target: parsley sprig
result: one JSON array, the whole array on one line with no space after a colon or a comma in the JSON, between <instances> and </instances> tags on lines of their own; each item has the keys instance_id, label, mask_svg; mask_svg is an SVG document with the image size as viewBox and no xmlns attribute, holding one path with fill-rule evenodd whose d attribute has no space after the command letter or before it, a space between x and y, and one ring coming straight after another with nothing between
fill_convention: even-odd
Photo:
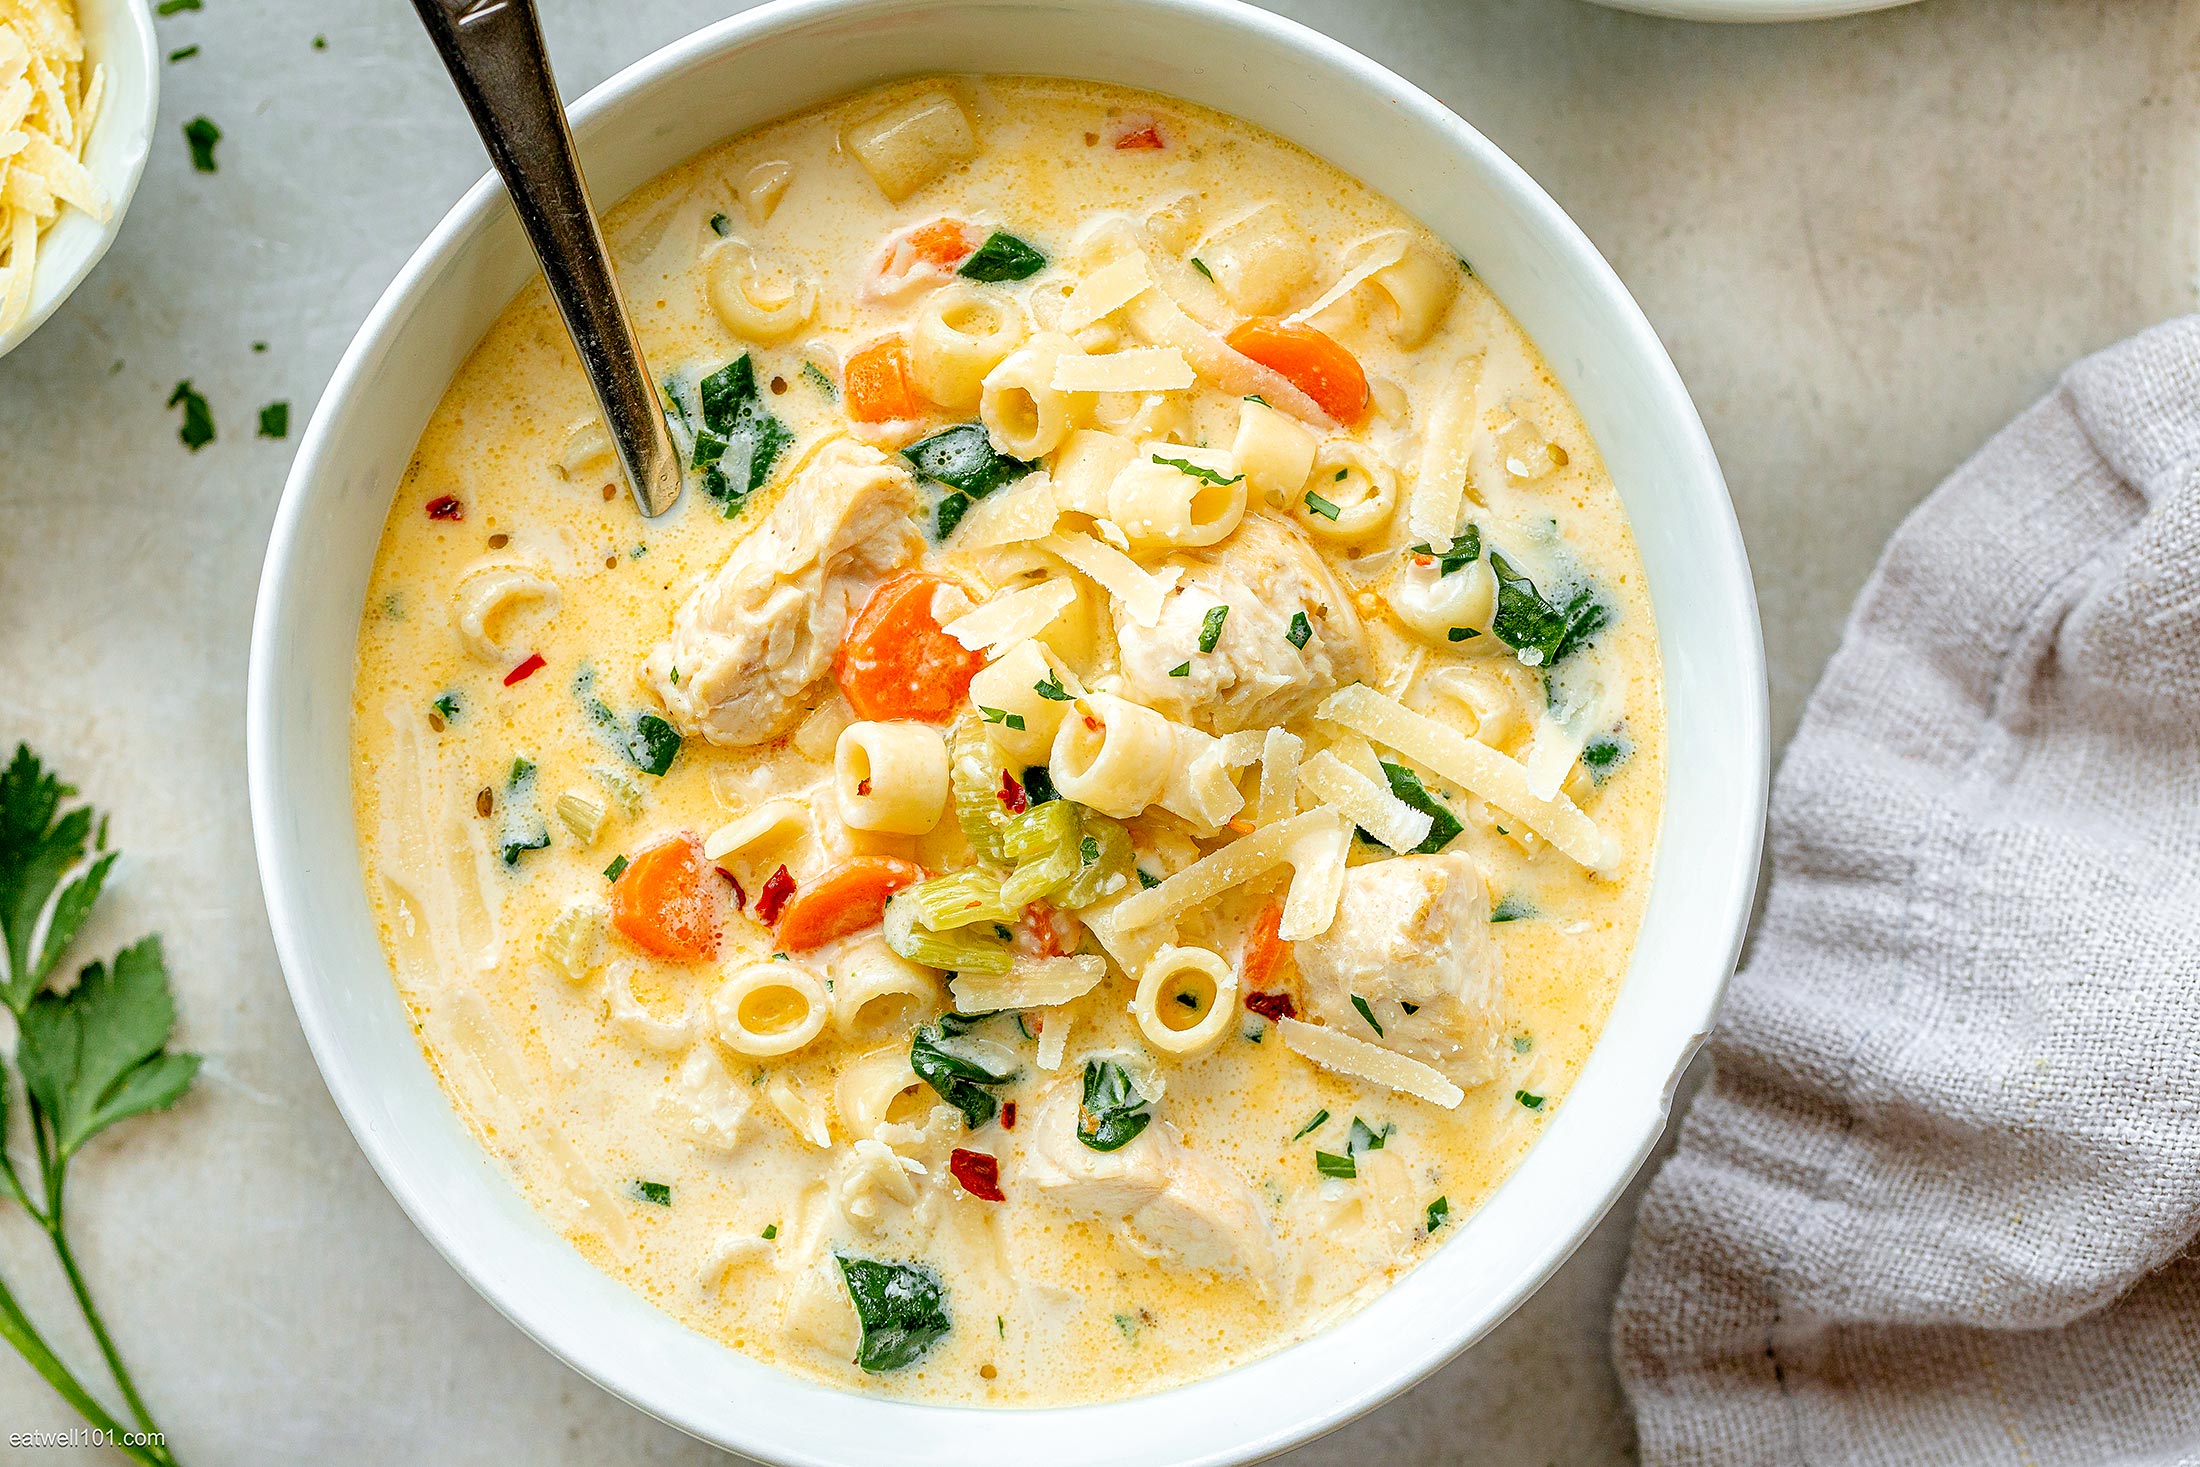
<instances>
[{"instance_id":1,"label":"parsley sprig","mask_svg":"<svg viewBox=\"0 0 2200 1467\"><path fill-rule=\"evenodd\" d=\"M46 985L96 903L117 856L107 845L106 821L86 806L69 804L76 791L45 769L28 747L20 744L0 781L0 995L17 1022L16 1077L0 1069L0 1195L12 1197L47 1235L88 1327L137 1427L125 1427L81 1384L23 1312L7 1284L0 1280L0 1338L4 1338L63 1398L132 1460L153 1467L173 1467L174 1461L96 1306L65 1229L65 1186L69 1162L95 1137L124 1119L170 1106L187 1090L200 1064L199 1056L167 1049L176 1018L159 937L146 937L105 962L91 962L65 994ZM18 1075L36 1157L36 1196L5 1146Z\"/></svg>"}]
</instances>

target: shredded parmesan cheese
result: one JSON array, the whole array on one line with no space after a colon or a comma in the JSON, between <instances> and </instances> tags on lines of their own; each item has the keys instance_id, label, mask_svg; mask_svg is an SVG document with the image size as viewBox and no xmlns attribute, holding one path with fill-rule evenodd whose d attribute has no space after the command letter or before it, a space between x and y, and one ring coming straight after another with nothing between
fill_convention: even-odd
<instances>
[{"instance_id":1,"label":"shredded parmesan cheese","mask_svg":"<svg viewBox=\"0 0 2200 1467\"><path fill-rule=\"evenodd\" d=\"M1326 291L1309 305L1285 318L1288 324L1304 324L1347 296L1363 282L1404 258L1409 240L1407 233L1403 230L1386 232L1363 243L1359 248L1361 258Z\"/></svg>"},{"instance_id":2,"label":"shredded parmesan cheese","mask_svg":"<svg viewBox=\"0 0 2200 1467\"><path fill-rule=\"evenodd\" d=\"M1424 440L1421 459L1407 505L1408 530L1440 554L1449 551L1460 524L1471 468L1483 358L1479 351L1456 363L1437 399Z\"/></svg>"},{"instance_id":3,"label":"shredded parmesan cheese","mask_svg":"<svg viewBox=\"0 0 2200 1467\"><path fill-rule=\"evenodd\" d=\"M1384 785L1380 785L1326 749L1304 762L1299 769L1299 782L1318 801L1333 808L1395 852L1410 851L1428 837L1433 817L1403 803Z\"/></svg>"},{"instance_id":4,"label":"shredded parmesan cheese","mask_svg":"<svg viewBox=\"0 0 2200 1467\"><path fill-rule=\"evenodd\" d=\"M1052 531L1060 513L1049 475L1041 469L984 498L963 516L954 533L954 547L958 550L985 549L1038 540Z\"/></svg>"},{"instance_id":5,"label":"shredded parmesan cheese","mask_svg":"<svg viewBox=\"0 0 2200 1467\"><path fill-rule=\"evenodd\" d=\"M1291 861L1300 836L1333 825L1337 817L1327 810L1316 810L1267 826L1205 856L1153 887L1127 896L1111 913L1115 926L1126 931L1148 927L1210 901L1223 892Z\"/></svg>"},{"instance_id":6,"label":"shredded parmesan cheese","mask_svg":"<svg viewBox=\"0 0 2200 1467\"><path fill-rule=\"evenodd\" d=\"M808 827L807 815L802 804L790 799L774 799L766 802L714 831L704 842L704 856L708 861L716 862L751 846L804 833Z\"/></svg>"},{"instance_id":7,"label":"shredded parmesan cheese","mask_svg":"<svg viewBox=\"0 0 2200 1467\"><path fill-rule=\"evenodd\" d=\"M1288 857L1293 870L1277 933L1288 942L1322 935L1334 923L1341 897L1352 836L1350 827L1341 819L1333 819L1328 825L1309 828L1295 839Z\"/></svg>"},{"instance_id":8,"label":"shredded parmesan cheese","mask_svg":"<svg viewBox=\"0 0 2200 1467\"><path fill-rule=\"evenodd\" d=\"M5 0L0 5L0 336L9 332L27 315L41 236L66 205L104 222L111 214L112 203L82 163L85 141L95 122L105 87L105 69L85 66L83 45L72 5L65 0Z\"/></svg>"},{"instance_id":9,"label":"shredded parmesan cheese","mask_svg":"<svg viewBox=\"0 0 2200 1467\"><path fill-rule=\"evenodd\" d=\"M1129 349L1101 355L1081 355L1065 353L1057 359L1051 385L1058 392L1162 392L1189 389L1196 381L1195 373L1181 351L1170 346Z\"/></svg>"},{"instance_id":10,"label":"shredded parmesan cheese","mask_svg":"<svg viewBox=\"0 0 2200 1467\"><path fill-rule=\"evenodd\" d=\"M1331 695L1316 709L1316 717L1354 730L1393 749L1517 818L1571 859L1598 875L1610 872L1619 860L1618 840L1599 830L1592 819L1562 793L1545 800L1533 795L1527 770L1517 761L1449 727L1407 709L1364 685L1354 684Z\"/></svg>"},{"instance_id":11,"label":"shredded parmesan cheese","mask_svg":"<svg viewBox=\"0 0 2200 1467\"><path fill-rule=\"evenodd\" d=\"M1119 603L1135 624L1149 629L1158 623L1164 599L1183 573L1177 566L1155 572L1147 570L1118 550L1084 534L1073 532L1054 533L1038 543L1039 548L1052 554L1097 584Z\"/></svg>"},{"instance_id":12,"label":"shredded parmesan cheese","mask_svg":"<svg viewBox=\"0 0 2200 1467\"><path fill-rule=\"evenodd\" d=\"M1036 1063L1041 1070L1052 1072L1060 1069L1072 1020L1068 1013L1059 1011L1042 1016L1036 1059Z\"/></svg>"},{"instance_id":13,"label":"shredded parmesan cheese","mask_svg":"<svg viewBox=\"0 0 2200 1467\"><path fill-rule=\"evenodd\" d=\"M1076 588L1066 580L1052 579L995 596L974 610L945 624L941 630L970 650L1004 649L1035 636L1076 599Z\"/></svg>"},{"instance_id":14,"label":"shredded parmesan cheese","mask_svg":"<svg viewBox=\"0 0 2200 1467\"><path fill-rule=\"evenodd\" d=\"M774 1076L764 1087L765 1098L798 1136L819 1150L830 1149L830 1135L823 1110L806 1092L782 1076Z\"/></svg>"},{"instance_id":15,"label":"shredded parmesan cheese","mask_svg":"<svg viewBox=\"0 0 2200 1467\"><path fill-rule=\"evenodd\" d=\"M1065 332L1074 333L1107 318L1151 286L1151 281L1144 258L1137 253L1128 253L1082 277L1064 304L1060 326Z\"/></svg>"},{"instance_id":16,"label":"shredded parmesan cheese","mask_svg":"<svg viewBox=\"0 0 2200 1467\"><path fill-rule=\"evenodd\" d=\"M1277 1024L1285 1046L1323 1068L1423 1099L1447 1109L1454 1109L1464 1100L1464 1092L1435 1068L1332 1029L1285 1017Z\"/></svg>"},{"instance_id":17,"label":"shredded parmesan cheese","mask_svg":"<svg viewBox=\"0 0 2200 1467\"><path fill-rule=\"evenodd\" d=\"M1106 961L1095 955L1044 958L1018 957L1008 975L958 974L949 986L958 1013L981 1014L1002 1010L1044 1008L1070 1002L1090 992L1105 977Z\"/></svg>"}]
</instances>

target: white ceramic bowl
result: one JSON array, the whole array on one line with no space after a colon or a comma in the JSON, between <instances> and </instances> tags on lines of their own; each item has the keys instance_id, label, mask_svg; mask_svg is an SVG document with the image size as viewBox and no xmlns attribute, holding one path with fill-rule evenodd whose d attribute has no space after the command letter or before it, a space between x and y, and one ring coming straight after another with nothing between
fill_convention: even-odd
<instances>
[{"instance_id":1,"label":"white ceramic bowl","mask_svg":"<svg viewBox=\"0 0 2200 1467\"><path fill-rule=\"evenodd\" d=\"M0 333L0 358L30 337L91 272L117 237L147 160L158 107L160 59L147 0L77 0L87 61L104 66L107 76L105 97L86 143L83 162L113 205L103 221L66 207L41 239L28 311L12 330Z\"/></svg>"},{"instance_id":2,"label":"white ceramic bowl","mask_svg":"<svg viewBox=\"0 0 2200 1467\"><path fill-rule=\"evenodd\" d=\"M1141 85L1241 116L1304 145L1388 194L1458 247L1537 341L1582 412L1630 509L1659 617L1669 711L1669 794L1655 886L1633 964L1601 1042L1537 1147L1495 1197L1412 1275L1331 1331L1245 1367L1161 1395L1056 1411L945 1409L835 1392L761 1365L689 1331L586 1261L546 1226L461 1126L421 1056L376 938L355 845L350 760L351 669L368 572L394 488L437 399L479 336L533 271L525 245L493 180L468 193L405 267L356 337L308 429L280 508L261 586L251 659L247 739L256 843L273 932L304 1031L351 1129L394 1195L456 1268L524 1330L605 1387L687 1431L771 1463L843 1467L961 1467L974 1459L1117 1467L1246 1462L1283 1449L1376 1406L1482 1335L1548 1277L1617 1197L1659 1134L1677 1078L1708 1028L1730 972L1754 889L1768 765L1766 698L1757 616L1743 548L1720 473L1693 406L1649 325L1597 252L1538 187L1473 129L1398 77L1319 34L1233 0L781 0L717 24L625 70L574 107L576 130L598 200L612 201L701 149L766 120L893 76L930 70L1053 74Z\"/></svg>"},{"instance_id":3,"label":"white ceramic bowl","mask_svg":"<svg viewBox=\"0 0 2200 1467\"><path fill-rule=\"evenodd\" d=\"M1827 19L1902 6L1915 0L1593 0L1611 8L1670 18L1717 22L1773 22Z\"/></svg>"}]
</instances>

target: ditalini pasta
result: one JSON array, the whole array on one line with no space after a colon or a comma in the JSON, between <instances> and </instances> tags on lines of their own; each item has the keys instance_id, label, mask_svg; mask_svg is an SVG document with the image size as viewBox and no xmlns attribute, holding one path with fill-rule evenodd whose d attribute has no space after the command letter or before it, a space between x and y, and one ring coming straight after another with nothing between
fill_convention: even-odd
<instances>
[{"instance_id":1,"label":"ditalini pasta","mask_svg":"<svg viewBox=\"0 0 2200 1467\"><path fill-rule=\"evenodd\" d=\"M1239 122L1160 97L1073 82L958 77L906 80L736 137L639 190L607 229L689 471L679 506L642 522L539 283L511 304L451 382L397 488L360 621L352 739L363 869L399 991L460 1117L574 1245L697 1330L783 1368L845 1388L946 1402L1031 1406L1102 1400L1204 1377L1322 1329L1428 1255L1516 1166L1588 1055L1626 965L1654 860L1665 756L1656 627L1620 501L1578 413L1498 300L1440 239L1322 161Z\"/></svg>"}]
</instances>

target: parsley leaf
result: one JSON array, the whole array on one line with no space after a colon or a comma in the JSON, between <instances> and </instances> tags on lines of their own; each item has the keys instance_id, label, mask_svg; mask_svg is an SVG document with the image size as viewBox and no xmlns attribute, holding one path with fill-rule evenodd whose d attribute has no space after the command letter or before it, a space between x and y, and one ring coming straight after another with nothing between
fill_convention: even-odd
<instances>
[{"instance_id":1,"label":"parsley leaf","mask_svg":"<svg viewBox=\"0 0 2200 1467\"><path fill-rule=\"evenodd\" d=\"M203 173L215 173L218 169L215 154L215 147L222 137L222 132L212 120L202 115L185 124L183 131L196 170Z\"/></svg>"},{"instance_id":2,"label":"parsley leaf","mask_svg":"<svg viewBox=\"0 0 2200 1467\"><path fill-rule=\"evenodd\" d=\"M1593 782L1600 783L1631 753L1631 748L1616 735L1604 735L1589 741L1580 756L1580 763L1590 771Z\"/></svg>"},{"instance_id":3,"label":"parsley leaf","mask_svg":"<svg viewBox=\"0 0 2200 1467\"><path fill-rule=\"evenodd\" d=\"M259 437L272 439L285 439L288 433L290 406L287 401L278 401L267 404L259 412Z\"/></svg>"},{"instance_id":4,"label":"parsley leaf","mask_svg":"<svg viewBox=\"0 0 2200 1467\"><path fill-rule=\"evenodd\" d=\"M1201 275L1212 282L1214 278L1211 270L1202 259L1196 256L1189 257L1189 262Z\"/></svg>"},{"instance_id":5,"label":"parsley leaf","mask_svg":"<svg viewBox=\"0 0 2200 1467\"><path fill-rule=\"evenodd\" d=\"M1067 691L1058 674L1050 672L1048 677L1034 684L1034 690L1040 697L1049 701L1071 701L1073 696Z\"/></svg>"},{"instance_id":6,"label":"parsley leaf","mask_svg":"<svg viewBox=\"0 0 2200 1467\"><path fill-rule=\"evenodd\" d=\"M1124 1067L1114 1059L1088 1058L1084 1069L1082 1101L1078 1115L1077 1134L1079 1141L1091 1150L1109 1153L1124 1147L1145 1130L1152 1118L1149 1101L1139 1092Z\"/></svg>"},{"instance_id":7,"label":"parsley leaf","mask_svg":"<svg viewBox=\"0 0 2200 1467\"><path fill-rule=\"evenodd\" d=\"M190 381L186 379L178 382L166 405L171 408L181 406L184 414L178 437L193 453L215 439L216 431L208 401L194 389Z\"/></svg>"},{"instance_id":8,"label":"parsley leaf","mask_svg":"<svg viewBox=\"0 0 2200 1467\"><path fill-rule=\"evenodd\" d=\"M1308 489L1304 496L1304 501L1309 510L1334 522L1339 519L1339 509L1336 504Z\"/></svg>"},{"instance_id":9,"label":"parsley leaf","mask_svg":"<svg viewBox=\"0 0 2200 1467\"><path fill-rule=\"evenodd\" d=\"M1354 993L1349 997L1352 1005L1379 1037L1384 1037L1383 1028L1374 1016L1367 1000Z\"/></svg>"},{"instance_id":10,"label":"parsley leaf","mask_svg":"<svg viewBox=\"0 0 2200 1467\"><path fill-rule=\"evenodd\" d=\"M1447 1197L1440 1196L1428 1204L1426 1211L1426 1224L1425 1231L1432 1234L1445 1223L1449 1212L1449 1206Z\"/></svg>"},{"instance_id":11,"label":"parsley leaf","mask_svg":"<svg viewBox=\"0 0 2200 1467\"><path fill-rule=\"evenodd\" d=\"M1191 664L1187 661L1169 670L1167 675L1173 678L1183 678L1190 676Z\"/></svg>"},{"instance_id":12,"label":"parsley leaf","mask_svg":"<svg viewBox=\"0 0 2200 1467\"><path fill-rule=\"evenodd\" d=\"M1201 653L1212 653L1217 645L1230 610L1227 605L1219 605L1209 609L1204 618L1198 644Z\"/></svg>"},{"instance_id":13,"label":"parsley leaf","mask_svg":"<svg viewBox=\"0 0 2200 1467\"><path fill-rule=\"evenodd\" d=\"M1356 1162L1351 1154L1340 1155L1316 1149L1315 1162L1319 1174L1324 1177L1349 1180L1356 1179Z\"/></svg>"},{"instance_id":14,"label":"parsley leaf","mask_svg":"<svg viewBox=\"0 0 2200 1467\"><path fill-rule=\"evenodd\" d=\"M1531 1110L1541 1110L1545 1104L1547 1097L1529 1092L1523 1089L1516 1091L1515 1098L1518 1103Z\"/></svg>"},{"instance_id":15,"label":"parsley leaf","mask_svg":"<svg viewBox=\"0 0 2200 1467\"><path fill-rule=\"evenodd\" d=\"M65 996L42 992L21 1014L18 1063L33 1101L50 1121L59 1158L66 1160L96 1135L122 1119L172 1105L188 1087L201 1062L196 1055L165 1050L176 1018L158 937L149 937L117 954L112 969L96 962L85 969L77 986Z\"/></svg>"},{"instance_id":16,"label":"parsley leaf","mask_svg":"<svg viewBox=\"0 0 2200 1467\"><path fill-rule=\"evenodd\" d=\"M722 238L731 234L731 223L727 215L722 212L714 212L708 222L713 233Z\"/></svg>"},{"instance_id":17,"label":"parsley leaf","mask_svg":"<svg viewBox=\"0 0 2200 1467\"><path fill-rule=\"evenodd\" d=\"M829 375L814 361L805 361L800 376L830 402L837 402L839 394L838 388Z\"/></svg>"},{"instance_id":18,"label":"parsley leaf","mask_svg":"<svg viewBox=\"0 0 2200 1467\"><path fill-rule=\"evenodd\" d=\"M952 1327L945 1285L937 1272L921 1264L869 1260L837 1252L835 1257L861 1326L861 1342L853 1363L868 1373L885 1373L917 1363Z\"/></svg>"},{"instance_id":19,"label":"parsley leaf","mask_svg":"<svg viewBox=\"0 0 2200 1467\"><path fill-rule=\"evenodd\" d=\"M1448 576L1479 559L1482 551L1479 526L1470 523L1453 541L1451 550L1440 555L1439 576ZM1434 556L1438 554L1428 542L1422 542L1411 546L1411 553Z\"/></svg>"},{"instance_id":20,"label":"parsley leaf","mask_svg":"<svg viewBox=\"0 0 2200 1467\"><path fill-rule=\"evenodd\" d=\"M957 274L964 278L986 283L1021 281L1045 268L1048 258L1024 241L997 229L958 267Z\"/></svg>"},{"instance_id":21,"label":"parsley leaf","mask_svg":"<svg viewBox=\"0 0 2200 1467\"><path fill-rule=\"evenodd\" d=\"M987 705L978 705L984 722L992 724L999 724L1015 731L1024 731L1027 724L1023 715Z\"/></svg>"},{"instance_id":22,"label":"parsley leaf","mask_svg":"<svg viewBox=\"0 0 2200 1467\"><path fill-rule=\"evenodd\" d=\"M1243 481L1245 476L1242 472L1234 476L1225 476L1217 471L1195 463L1185 458L1175 458L1154 454L1150 460L1155 464L1173 468L1205 484L1225 487Z\"/></svg>"},{"instance_id":23,"label":"parsley leaf","mask_svg":"<svg viewBox=\"0 0 2200 1467\"><path fill-rule=\"evenodd\" d=\"M1294 1142L1303 1138L1318 1129L1330 1119L1330 1112L1324 1108L1319 1111L1290 1138Z\"/></svg>"},{"instance_id":24,"label":"parsley leaf","mask_svg":"<svg viewBox=\"0 0 2200 1467\"><path fill-rule=\"evenodd\" d=\"M45 770L26 745L19 745L11 764L0 775L0 929L6 962L0 993L10 1009L20 1012L39 990L89 914L117 855L105 850L104 821L96 829L92 810L81 806L63 813L61 807L76 791ZM42 940L34 951L32 942L42 918L46 924Z\"/></svg>"},{"instance_id":25,"label":"parsley leaf","mask_svg":"<svg viewBox=\"0 0 2200 1467\"><path fill-rule=\"evenodd\" d=\"M1589 588L1582 587L1561 607L1553 604L1500 553L1492 549L1488 560L1498 583L1492 630L1497 637L1518 652L1520 661L1529 666L1553 666L1606 625L1610 613Z\"/></svg>"},{"instance_id":26,"label":"parsley leaf","mask_svg":"<svg viewBox=\"0 0 2200 1467\"><path fill-rule=\"evenodd\" d=\"M1534 910L1526 901L1514 896L1507 896L1492 909L1489 921L1493 924L1529 919L1534 915Z\"/></svg>"},{"instance_id":27,"label":"parsley leaf","mask_svg":"<svg viewBox=\"0 0 2200 1467\"><path fill-rule=\"evenodd\" d=\"M1303 649L1312 636L1312 629L1305 611L1295 611L1290 621L1286 635L1288 641L1296 648Z\"/></svg>"},{"instance_id":28,"label":"parsley leaf","mask_svg":"<svg viewBox=\"0 0 2200 1467\"><path fill-rule=\"evenodd\" d=\"M662 1207L670 1207L672 1203L672 1189L670 1185L661 1182L638 1179L632 1183L632 1194L636 1200Z\"/></svg>"}]
</instances>

